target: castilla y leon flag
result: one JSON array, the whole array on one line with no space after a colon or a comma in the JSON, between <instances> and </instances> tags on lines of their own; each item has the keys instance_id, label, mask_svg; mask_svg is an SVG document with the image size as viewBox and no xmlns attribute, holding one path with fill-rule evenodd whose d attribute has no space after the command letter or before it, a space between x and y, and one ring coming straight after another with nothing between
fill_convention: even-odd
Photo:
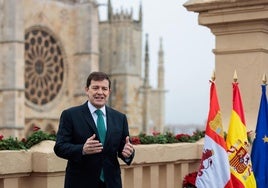
<instances>
[{"instance_id":1,"label":"castilla y leon flag","mask_svg":"<svg viewBox=\"0 0 268 188\"><path fill-rule=\"evenodd\" d=\"M233 187L230 180L230 168L226 148L226 144L224 138L224 134L219 104L216 89L215 83L211 80L210 95L210 106L206 128L206 131L204 140L204 144L201 162L197 176L195 184L197 188L231 188Z\"/></svg>"},{"instance_id":2,"label":"castilla y leon flag","mask_svg":"<svg viewBox=\"0 0 268 188\"><path fill-rule=\"evenodd\" d=\"M228 155L230 165L231 173L231 180L234 188L256 188L256 183L253 171L252 170L252 166L250 157L249 150L250 145L247 137L247 133L244 114L242 102L239 89L237 81L233 83L233 107L230 120L229 127L226 140Z\"/></svg>"},{"instance_id":3,"label":"castilla y leon flag","mask_svg":"<svg viewBox=\"0 0 268 188\"><path fill-rule=\"evenodd\" d=\"M265 84L261 86L262 88L262 92L260 104L259 109L258 120L257 118L256 132L255 130L256 135L252 146L251 155L253 170L258 188L268 188L268 163L267 159L268 153L268 110L266 92L266 84Z\"/></svg>"}]
</instances>

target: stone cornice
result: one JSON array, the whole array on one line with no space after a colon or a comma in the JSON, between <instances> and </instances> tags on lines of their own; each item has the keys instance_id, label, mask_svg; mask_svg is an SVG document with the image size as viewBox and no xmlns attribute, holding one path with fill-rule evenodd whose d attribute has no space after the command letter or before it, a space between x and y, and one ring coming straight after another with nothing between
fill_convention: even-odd
<instances>
[{"instance_id":1,"label":"stone cornice","mask_svg":"<svg viewBox=\"0 0 268 188\"><path fill-rule=\"evenodd\" d=\"M240 23L252 21L259 21L263 20L267 21L268 13L268 0L190 0L184 4L188 11L199 12L199 24L207 26L212 25L228 23L236 23L240 22Z\"/></svg>"},{"instance_id":2,"label":"stone cornice","mask_svg":"<svg viewBox=\"0 0 268 188\"><path fill-rule=\"evenodd\" d=\"M199 12L205 12L213 10L220 10L230 8L236 8L250 6L255 6L268 4L268 0L188 0L185 4L184 2L184 7L186 7L188 11Z\"/></svg>"},{"instance_id":3,"label":"stone cornice","mask_svg":"<svg viewBox=\"0 0 268 188\"><path fill-rule=\"evenodd\" d=\"M259 52L268 54L268 50L266 49L260 48L256 49L258 48L254 49L245 49L241 50L235 49L222 50L218 50L214 49L213 52L215 55L219 55L234 54L240 54L255 53Z\"/></svg>"}]
</instances>

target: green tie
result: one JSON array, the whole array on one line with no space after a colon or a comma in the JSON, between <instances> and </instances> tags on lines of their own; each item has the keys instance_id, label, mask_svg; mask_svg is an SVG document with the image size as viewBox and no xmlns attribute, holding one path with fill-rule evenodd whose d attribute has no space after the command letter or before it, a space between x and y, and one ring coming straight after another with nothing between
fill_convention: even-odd
<instances>
[{"instance_id":1,"label":"green tie","mask_svg":"<svg viewBox=\"0 0 268 188\"><path fill-rule=\"evenodd\" d=\"M94 112L96 113L98 117L97 118L97 127L100 138L101 143L104 145L105 138L106 134L106 130L104 120L102 114L103 114L101 110L100 111L99 109ZM105 182L104 181L104 177L103 170L102 168L100 177L101 181Z\"/></svg>"},{"instance_id":2,"label":"green tie","mask_svg":"<svg viewBox=\"0 0 268 188\"><path fill-rule=\"evenodd\" d=\"M101 143L104 145L106 133L106 130L104 120L102 114L103 114L101 110L99 109L95 111L98 117L97 118L97 127L100 138Z\"/></svg>"}]
</instances>

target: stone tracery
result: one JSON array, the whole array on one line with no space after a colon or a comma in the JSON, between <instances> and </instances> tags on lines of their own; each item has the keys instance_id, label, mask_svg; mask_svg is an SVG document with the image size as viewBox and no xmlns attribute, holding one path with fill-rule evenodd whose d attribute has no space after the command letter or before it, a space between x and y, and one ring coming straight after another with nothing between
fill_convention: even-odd
<instances>
[{"instance_id":1,"label":"stone tracery","mask_svg":"<svg viewBox=\"0 0 268 188\"><path fill-rule=\"evenodd\" d=\"M59 43L52 34L47 31L41 27L36 28L34 27L29 30L25 35L25 96L27 100L36 105L44 105L48 103L54 99L57 95L62 87L64 76L64 60L62 55L62 51Z\"/></svg>"}]
</instances>

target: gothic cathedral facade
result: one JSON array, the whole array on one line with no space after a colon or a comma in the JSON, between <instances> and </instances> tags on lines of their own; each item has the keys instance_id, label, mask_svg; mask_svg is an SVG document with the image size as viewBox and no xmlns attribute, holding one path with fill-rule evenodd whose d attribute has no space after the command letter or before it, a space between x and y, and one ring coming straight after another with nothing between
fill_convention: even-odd
<instances>
[{"instance_id":1,"label":"gothic cathedral facade","mask_svg":"<svg viewBox=\"0 0 268 188\"><path fill-rule=\"evenodd\" d=\"M99 21L98 3L94 0L51 0L47 1L35 0L1 0L0 5L0 69L1 73L0 90L0 130L1 134L21 137L29 134L34 126L39 126L42 130L50 132L57 131L59 118L61 111L68 107L81 104L87 100L84 92L85 82L90 72L99 70L108 73L112 80L112 92L108 105L122 112L127 114L132 135L153 130L162 131L164 126L165 118L164 62L163 57L162 40L160 40L158 58L158 85L155 89L150 86L149 79L149 57L148 38L143 49L142 16L142 8L140 7L138 20L133 19L132 13L123 12L114 13L111 1L107 1L107 20Z\"/></svg>"}]
</instances>

